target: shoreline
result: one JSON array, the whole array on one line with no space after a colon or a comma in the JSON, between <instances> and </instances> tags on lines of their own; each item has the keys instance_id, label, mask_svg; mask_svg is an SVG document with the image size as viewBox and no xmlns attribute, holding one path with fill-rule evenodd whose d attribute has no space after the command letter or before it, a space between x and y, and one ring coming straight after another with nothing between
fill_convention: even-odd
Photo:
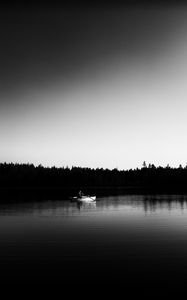
<instances>
[{"instance_id":1,"label":"shoreline","mask_svg":"<svg viewBox=\"0 0 187 300\"><path fill-rule=\"evenodd\" d=\"M15 187L0 187L0 203L9 202L20 202L43 201L48 201L63 200L61 201L69 200L71 197L76 195L79 189L76 187L67 188L59 187ZM155 194L164 195L168 195L172 194L181 195L187 195L187 188L182 187L178 186L162 187L141 187L137 186L133 187L134 186L120 187L111 187L83 187L82 189L85 194L91 195L95 195L98 197L117 196L128 195L157 195Z\"/></svg>"}]
</instances>

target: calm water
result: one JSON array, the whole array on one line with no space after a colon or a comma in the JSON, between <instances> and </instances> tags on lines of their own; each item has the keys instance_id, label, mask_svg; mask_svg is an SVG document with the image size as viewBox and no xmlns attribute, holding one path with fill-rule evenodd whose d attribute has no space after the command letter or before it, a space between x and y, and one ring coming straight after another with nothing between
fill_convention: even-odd
<instances>
[{"instance_id":1,"label":"calm water","mask_svg":"<svg viewBox=\"0 0 187 300\"><path fill-rule=\"evenodd\" d=\"M100 198L96 203L79 206L69 201L51 201L22 204L0 205L0 255L1 279L7 278L20 281L29 280L59 280L63 282L74 280L90 280L95 278L127 283L134 282L142 284L150 284L163 285L186 282L187 270L187 196L170 195L158 196L131 195L124 196Z\"/></svg>"}]
</instances>

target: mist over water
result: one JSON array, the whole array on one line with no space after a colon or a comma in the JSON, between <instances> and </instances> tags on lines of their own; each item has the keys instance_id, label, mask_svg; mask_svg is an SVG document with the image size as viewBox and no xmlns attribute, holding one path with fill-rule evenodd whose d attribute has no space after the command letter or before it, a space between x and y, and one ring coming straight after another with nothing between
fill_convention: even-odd
<instances>
[{"instance_id":1,"label":"mist over water","mask_svg":"<svg viewBox=\"0 0 187 300\"><path fill-rule=\"evenodd\" d=\"M1 279L18 280L22 282L33 279L37 282L49 281L53 282L73 280L80 281L83 277L85 282L97 276L98 280L112 280L119 283L124 281L129 284L141 284L145 281L150 286L155 279L158 286L167 286L173 282L177 284L185 281L187 262L187 196L180 195L137 195L120 196L100 198L95 203L79 205L68 201L53 201L29 203L11 204L11 206L4 204L0 206L0 253Z\"/></svg>"}]
</instances>

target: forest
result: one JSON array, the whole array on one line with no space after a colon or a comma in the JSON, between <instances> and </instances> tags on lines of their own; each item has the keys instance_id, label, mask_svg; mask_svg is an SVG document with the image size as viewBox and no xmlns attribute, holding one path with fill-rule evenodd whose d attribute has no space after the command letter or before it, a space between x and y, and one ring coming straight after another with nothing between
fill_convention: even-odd
<instances>
[{"instance_id":1,"label":"forest","mask_svg":"<svg viewBox=\"0 0 187 300\"><path fill-rule=\"evenodd\" d=\"M65 167L58 168L56 167L44 167L41 165L35 166L32 164L26 164L0 163L0 196L4 194L9 195L24 194L23 192L30 195L35 191L46 194L47 193L49 197L57 197L66 198L76 194L80 188L83 192L90 193L95 193L98 195L134 193L183 193L187 192L187 166L183 167L180 164L178 168L173 168L168 165L165 167L158 166L157 168L154 164L147 164L144 162L141 168L125 170L112 169L112 170L100 168L92 169L93 168L71 167L73 168Z\"/></svg>"}]
</instances>

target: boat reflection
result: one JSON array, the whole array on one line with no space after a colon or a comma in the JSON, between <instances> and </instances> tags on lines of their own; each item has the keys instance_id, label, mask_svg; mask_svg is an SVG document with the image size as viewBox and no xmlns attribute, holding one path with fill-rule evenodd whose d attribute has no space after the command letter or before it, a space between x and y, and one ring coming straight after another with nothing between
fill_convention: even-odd
<instances>
[{"instance_id":1,"label":"boat reflection","mask_svg":"<svg viewBox=\"0 0 187 300\"><path fill-rule=\"evenodd\" d=\"M84 202L78 201L77 203L77 207L79 210L88 209L95 209L96 207L96 201L92 202Z\"/></svg>"}]
</instances>

